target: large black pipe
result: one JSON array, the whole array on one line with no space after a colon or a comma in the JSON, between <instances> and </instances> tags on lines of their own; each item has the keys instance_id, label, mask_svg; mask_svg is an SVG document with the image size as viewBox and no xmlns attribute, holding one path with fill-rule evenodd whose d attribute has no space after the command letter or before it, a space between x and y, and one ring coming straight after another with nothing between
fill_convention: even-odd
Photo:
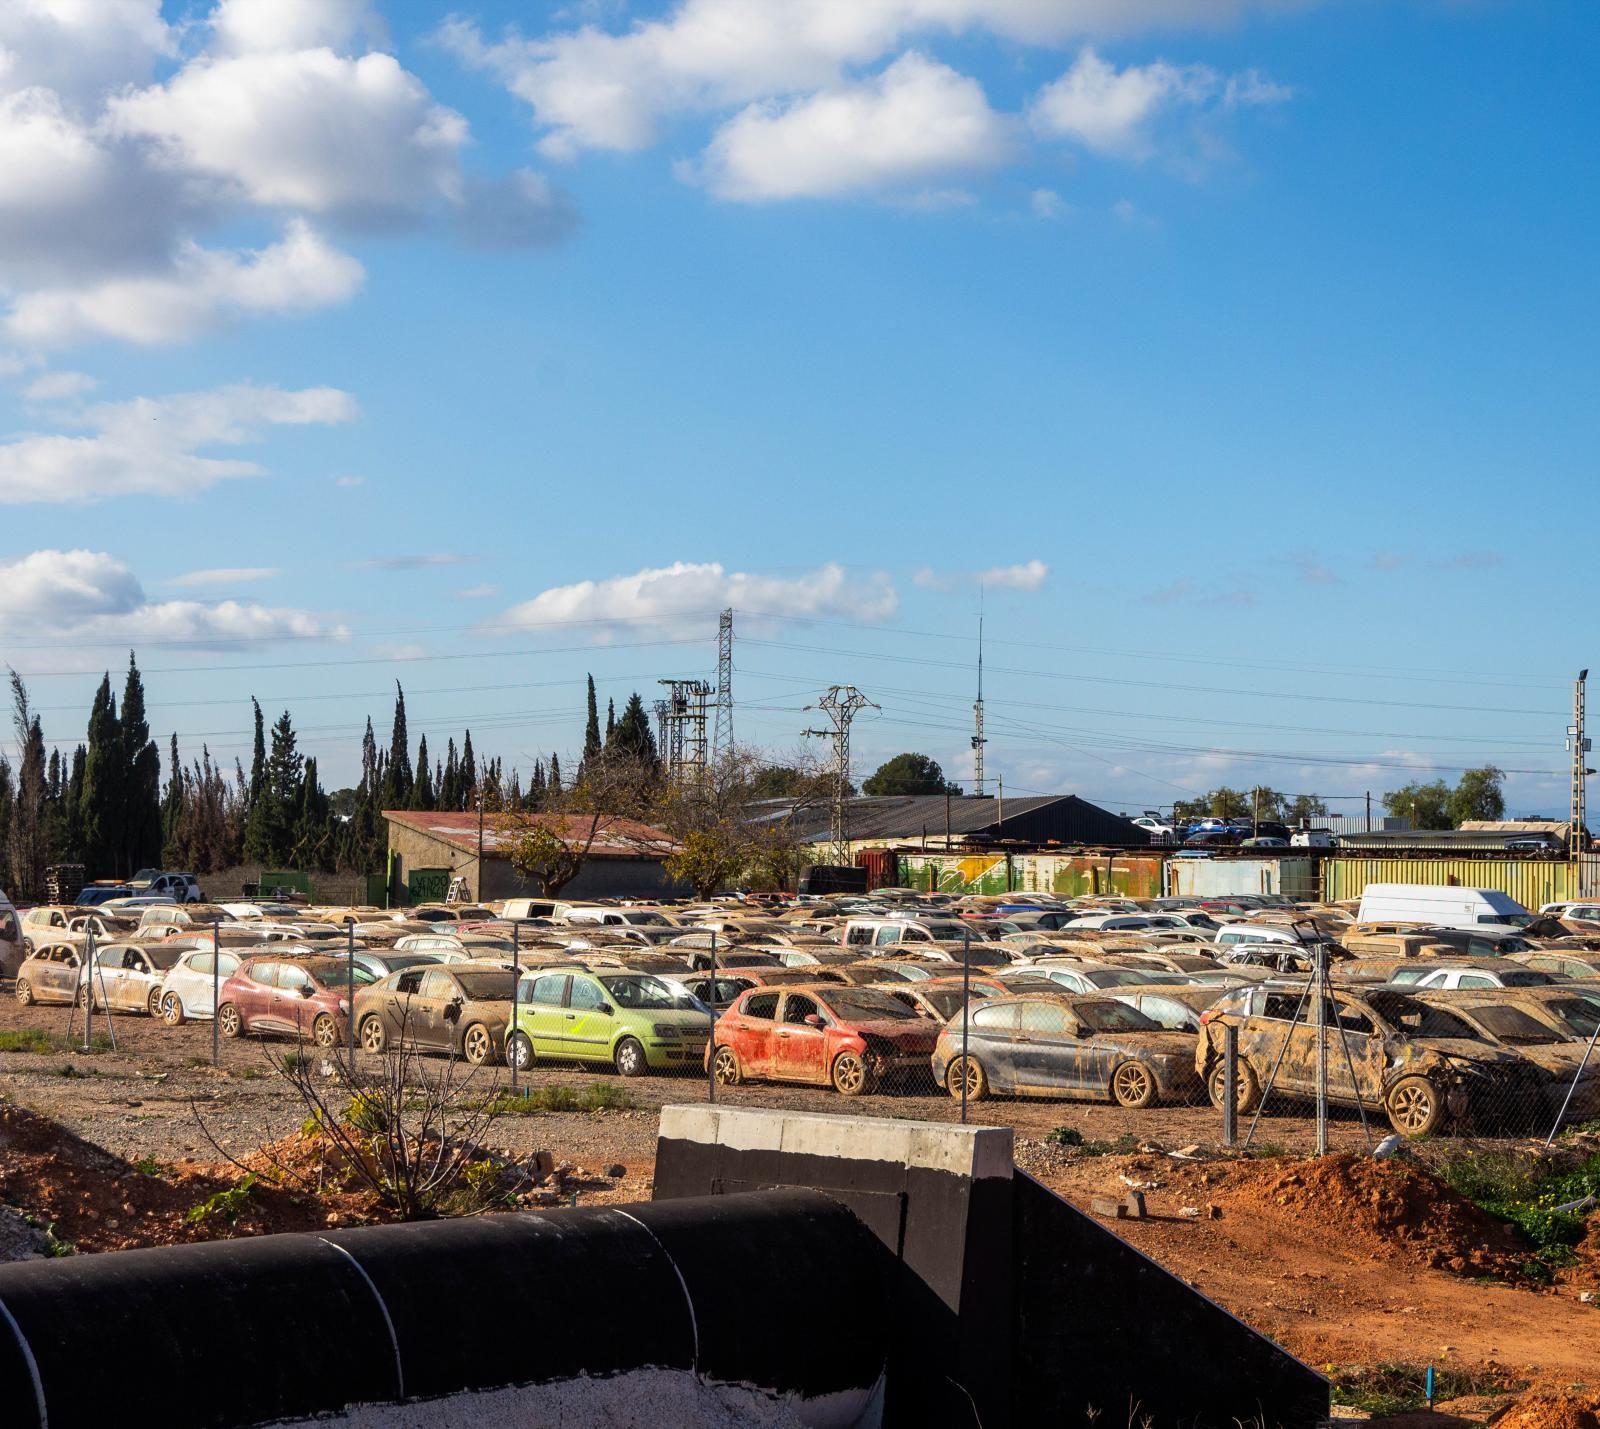
<instances>
[{"instance_id":1,"label":"large black pipe","mask_svg":"<svg viewBox=\"0 0 1600 1429\"><path fill-rule=\"evenodd\" d=\"M306 1235L285 1235L0 1266L0 1397L7 1429L228 1429L373 1403L660 1366L807 1397L871 1387L883 1368L886 1291L894 1260L845 1207L815 1192L789 1190L632 1206L514 1214Z\"/></svg>"}]
</instances>

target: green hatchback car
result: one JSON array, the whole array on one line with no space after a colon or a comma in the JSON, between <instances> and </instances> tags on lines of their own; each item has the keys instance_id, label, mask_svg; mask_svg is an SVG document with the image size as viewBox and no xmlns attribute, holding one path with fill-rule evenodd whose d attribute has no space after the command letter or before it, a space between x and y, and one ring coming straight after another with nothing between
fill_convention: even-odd
<instances>
[{"instance_id":1,"label":"green hatchback car","mask_svg":"<svg viewBox=\"0 0 1600 1429\"><path fill-rule=\"evenodd\" d=\"M512 1030L507 1040L507 1058L521 1071L540 1061L582 1061L610 1063L622 1076L637 1076L649 1071L700 1067L710 1035L712 1012L680 986L648 973L546 969L530 971L519 982Z\"/></svg>"}]
</instances>

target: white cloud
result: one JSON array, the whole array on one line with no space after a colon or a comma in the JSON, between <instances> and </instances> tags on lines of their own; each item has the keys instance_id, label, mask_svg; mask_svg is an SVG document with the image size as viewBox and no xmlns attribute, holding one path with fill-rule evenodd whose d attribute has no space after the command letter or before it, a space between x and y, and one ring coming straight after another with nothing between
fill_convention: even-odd
<instances>
[{"instance_id":1,"label":"white cloud","mask_svg":"<svg viewBox=\"0 0 1600 1429\"><path fill-rule=\"evenodd\" d=\"M360 262L331 246L305 222L293 220L279 241L263 249L238 252L208 250L187 241L177 253L171 274L119 277L77 287L60 287L25 293L17 299L2 328L14 340L55 346L96 337L110 337L142 345L157 345L195 338L231 317L308 311L349 300L361 287L365 274Z\"/></svg>"},{"instance_id":2,"label":"white cloud","mask_svg":"<svg viewBox=\"0 0 1600 1429\"><path fill-rule=\"evenodd\" d=\"M853 575L834 562L797 577L773 577L725 570L720 563L679 563L668 567L643 570L634 574L555 587L509 609L495 624L496 629L582 623L625 625L640 621L687 632L705 630L706 621L728 606L754 619L837 615L867 621L889 619L898 607L898 597L888 576L881 572Z\"/></svg>"},{"instance_id":3,"label":"white cloud","mask_svg":"<svg viewBox=\"0 0 1600 1429\"><path fill-rule=\"evenodd\" d=\"M177 32L162 20L160 0L8 0L0 6L0 83L10 90L44 86L72 99L90 98L114 86L138 81L148 75L156 60L176 51Z\"/></svg>"},{"instance_id":4,"label":"white cloud","mask_svg":"<svg viewBox=\"0 0 1600 1429\"><path fill-rule=\"evenodd\" d=\"M180 587L213 587L221 585L234 585L257 582L278 576L282 572L277 568L247 567L194 570L166 580L162 584Z\"/></svg>"},{"instance_id":5,"label":"white cloud","mask_svg":"<svg viewBox=\"0 0 1600 1429\"><path fill-rule=\"evenodd\" d=\"M227 601L215 604L184 600L151 603L130 567L107 553L79 550L41 550L0 564L0 633L12 636L50 636L123 647L143 641L181 641L219 648L273 640L344 639L349 632L309 611Z\"/></svg>"},{"instance_id":6,"label":"white cloud","mask_svg":"<svg viewBox=\"0 0 1600 1429\"><path fill-rule=\"evenodd\" d=\"M913 575L913 583L924 588L947 592L964 586L975 585L1032 592L1041 589L1050 574L1050 567L1040 559L1032 559L1025 562L978 571L940 571L928 566L921 567Z\"/></svg>"},{"instance_id":7,"label":"white cloud","mask_svg":"<svg viewBox=\"0 0 1600 1429\"><path fill-rule=\"evenodd\" d=\"M290 390L243 385L210 391L89 406L71 420L88 434L29 433L0 444L0 504L83 503L121 495L145 494L186 496L225 480L261 475L264 469L251 461L203 455L214 448L244 446L259 441L269 426L343 423L354 418L357 406L348 394L333 388Z\"/></svg>"},{"instance_id":8,"label":"white cloud","mask_svg":"<svg viewBox=\"0 0 1600 1429\"><path fill-rule=\"evenodd\" d=\"M1070 207L1057 191L1047 188L1037 188L1031 193L1029 203L1033 214L1041 219L1052 220L1066 216L1070 211Z\"/></svg>"},{"instance_id":9,"label":"white cloud","mask_svg":"<svg viewBox=\"0 0 1600 1429\"><path fill-rule=\"evenodd\" d=\"M664 18L636 23L623 34L611 34L590 24L529 39L513 30L494 43L464 19L447 20L438 38L466 63L489 71L533 109L544 153L569 159L582 149L639 150L655 142L662 121L676 113L713 111L837 86L851 69L873 64L917 38L980 32L1029 45L1057 45L1070 40L1129 33L1152 27L1209 26L1227 22L1252 9L1283 9L1287 0L842 0L680 0Z\"/></svg>"},{"instance_id":10,"label":"white cloud","mask_svg":"<svg viewBox=\"0 0 1600 1429\"><path fill-rule=\"evenodd\" d=\"M862 82L820 92L784 105L768 102L749 106L717 131L703 157L700 173L711 190L723 198L751 201L830 196L922 184L952 172L979 170L1001 163L1009 152L1007 122L991 109L979 83L916 52L904 54L880 74Z\"/></svg>"},{"instance_id":11,"label":"white cloud","mask_svg":"<svg viewBox=\"0 0 1600 1429\"><path fill-rule=\"evenodd\" d=\"M379 570L395 572L409 571L457 565L468 561L468 556L454 553L437 552L417 554L395 554L366 559L354 563L357 569Z\"/></svg>"},{"instance_id":12,"label":"white cloud","mask_svg":"<svg viewBox=\"0 0 1600 1429\"><path fill-rule=\"evenodd\" d=\"M457 591L455 594L457 598L467 600L476 600L489 598L498 593L498 586L488 583L481 583Z\"/></svg>"},{"instance_id":13,"label":"white cloud","mask_svg":"<svg viewBox=\"0 0 1600 1429\"><path fill-rule=\"evenodd\" d=\"M60 371L43 374L24 389L24 395L29 401L42 402L68 399L84 395L98 387L97 379L83 373L72 371Z\"/></svg>"},{"instance_id":14,"label":"white cloud","mask_svg":"<svg viewBox=\"0 0 1600 1429\"><path fill-rule=\"evenodd\" d=\"M1152 129L1162 112L1181 107L1197 108L1215 103L1227 108L1283 102L1290 91L1266 80L1254 70L1227 79L1207 65L1178 66L1159 60L1144 66L1132 65L1120 70L1086 47L1068 71L1033 97L1028 113L1034 131L1046 137L1068 139L1098 154L1127 159L1145 159L1156 151Z\"/></svg>"},{"instance_id":15,"label":"white cloud","mask_svg":"<svg viewBox=\"0 0 1600 1429\"><path fill-rule=\"evenodd\" d=\"M334 484L338 487L348 489L358 488L366 484L366 477L358 475L345 474L334 478Z\"/></svg>"},{"instance_id":16,"label":"white cloud","mask_svg":"<svg viewBox=\"0 0 1600 1429\"><path fill-rule=\"evenodd\" d=\"M219 50L230 53L240 53L344 47L364 31L375 39L381 39L382 25L365 0L220 0L210 19Z\"/></svg>"}]
</instances>

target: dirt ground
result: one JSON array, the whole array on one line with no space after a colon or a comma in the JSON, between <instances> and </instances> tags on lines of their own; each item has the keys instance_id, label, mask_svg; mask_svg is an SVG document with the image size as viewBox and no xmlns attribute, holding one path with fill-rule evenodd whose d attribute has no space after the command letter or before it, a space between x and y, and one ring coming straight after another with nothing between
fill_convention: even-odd
<instances>
[{"instance_id":1,"label":"dirt ground","mask_svg":"<svg viewBox=\"0 0 1600 1429\"><path fill-rule=\"evenodd\" d=\"M1108 1223L1138 1248L1319 1369L1396 1362L1445 1365L1552 1392L1600 1383L1600 1306L1578 1298L1600 1290L1600 1227L1577 1264L1544 1287L1519 1274L1520 1248L1506 1227L1404 1171L1350 1155L1308 1161L1313 1123L1301 1115L1266 1117L1257 1132L1257 1158L1228 1160L1217 1153L1220 1115L1208 1106L1155 1108L1141 1113L1085 1102L989 1101L972 1108L972 1120L1016 1129L1019 1165L1077 1204L1142 1188L1149 1217ZM307 1107L273 1070L268 1056L296 1050L288 1042L223 1041L214 1067L209 1022L170 1029L141 1016L115 1019L116 1049L84 1053L67 1043L68 1008L22 1008L0 1001L0 1033L36 1028L60 1039L47 1053L0 1051L0 1094L8 1104L55 1119L79 1138L50 1160L27 1116L0 1108L0 1197L84 1250L344 1223L363 1218L359 1205L258 1188L236 1221L189 1213L243 1174L227 1163L299 1130ZM651 1076L630 1080L574 1067L539 1067L523 1083L583 1090L603 1083L624 1091L630 1104L618 1109L504 1116L484 1140L514 1160L545 1151L561 1168L561 1200L625 1202L650 1196L658 1109L663 1103L704 1101L706 1084L698 1077ZM929 1084L923 1090L846 1100L828 1091L754 1084L718 1092L730 1104L954 1121L958 1106ZM1552 1425L1593 1425L1580 1398L1549 1409ZM1355 1152L1367 1144L1359 1123L1340 1119L1333 1126L1334 1145ZM1091 1146L1065 1149L1045 1137L1065 1125ZM1507 1399L1491 1396L1462 1408L1472 1423ZM474 1074L485 1093L509 1080L504 1068ZM1190 1147L1200 1160L1169 1154Z\"/></svg>"}]
</instances>

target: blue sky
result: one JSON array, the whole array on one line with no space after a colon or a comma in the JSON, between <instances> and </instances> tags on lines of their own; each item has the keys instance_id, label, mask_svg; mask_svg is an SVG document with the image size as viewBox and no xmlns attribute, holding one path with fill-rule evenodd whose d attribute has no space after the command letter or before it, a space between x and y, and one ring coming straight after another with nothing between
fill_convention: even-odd
<instances>
[{"instance_id":1,"label":"blue sky","mask_svg":"<svg viewBox=\"0 0 1600 1429\"><path fill-rule=\"evenodd\" d=\"M395 678L432 749L470 725L476 747L520 767L579 745L585 672L608 698L714 669L716 610L735 606L737 736L787 753L827 684L854 683L883 707L856 725L856 772L909 747L967 774L980 575L987 618L988 768L1016 792L1071 790L1119 807L1152 807L1220 783L1353 796L1489 759L1508 769L1511 812L1562 812L1570 679L1590 658L1586 605L1596 378L1594 7L1487 0L846 0L446 6L331 0L104 0L87 27L59 0L29 0L0 23L0 504L0 639L62 746L80 739L96 672L139 650L156 729L228 757L247 751L250 695L291 712L331 784L351 778L366 714L386 732Z\"/></svg>"}]
</instances>

